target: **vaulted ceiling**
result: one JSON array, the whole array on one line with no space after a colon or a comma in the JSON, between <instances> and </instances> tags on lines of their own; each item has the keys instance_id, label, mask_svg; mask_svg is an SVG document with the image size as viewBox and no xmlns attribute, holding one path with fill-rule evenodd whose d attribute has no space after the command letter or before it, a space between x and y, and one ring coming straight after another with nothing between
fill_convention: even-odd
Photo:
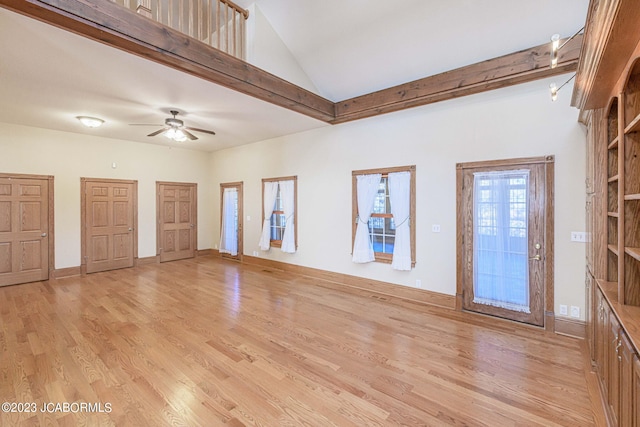
<instances>
[{"instance_id":1,"label":"vaulted ceiling","mask_svg":"<svg viewBox=\"0 0 640 427\"><path fill-rule=\"evenodd\" d=\"M147 138L147 128L131 127L129 123L162 123L171 108L180 110L187 125L200 128L214 128L217 136L202 136L197 142L181 144L188 148L212 151L329 125L323 122L150 61L0 8L0 121L5 122L135 141L168 144L166 138ZM352 0L255 0L257 6L322 97L336 102L546 43L553 32L567 38L584 25L589 0L459 0L444 2L437 0L396 0L392 1ZM76 115L93 115L107 120L105 126L91 130L80 127ZM243 7L250 7L254 0L235 0Z\"/></svg>"}]
</instances>

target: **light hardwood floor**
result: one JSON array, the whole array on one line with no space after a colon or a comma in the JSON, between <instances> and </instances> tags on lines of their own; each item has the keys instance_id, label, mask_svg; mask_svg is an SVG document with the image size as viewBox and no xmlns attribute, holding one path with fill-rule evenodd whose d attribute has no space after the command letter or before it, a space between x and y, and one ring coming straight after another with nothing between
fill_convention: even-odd
<instances>
[{"instance_id":1,"label":"light hardwood floor","mask_svg":"<svg viewBox=\"0 0 640 427\"><path fill-rule=\"evenodd\" d=\"M37 402L38 413L0 413L1 426L31 425L204 426L392 426L397 425L460 426L588 426L594 423L585 375L581 341L490 318L377 298L363 291L344 292L339 285L276 271L269 271L211 257L195 259L0 288L0 402ZM111 412L39 412L43 403L88 402L111 406Z\"/></svg>"}]
</instances>

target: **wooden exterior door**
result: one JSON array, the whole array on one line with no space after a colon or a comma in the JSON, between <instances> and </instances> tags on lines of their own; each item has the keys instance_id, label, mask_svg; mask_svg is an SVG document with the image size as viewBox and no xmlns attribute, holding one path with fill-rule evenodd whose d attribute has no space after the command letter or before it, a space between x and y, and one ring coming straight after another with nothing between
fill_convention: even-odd
<instances>
[{"instance_id":1,"label":"wooden exterior door","mask_svg":"<svg viewBox=\"0 0 640 427\"><path fill-rule=\"evenodd\" d=\"M458 296L461 300L462 309L500 317L539 326L545 326L545 311L553 313L553 298L552 277L553 254L552 223L550 213L552 206L552 179L553 156L541 158L458 164Z\"/></svg>"},{"instance_id":2,"label":"wooden exterior door","mask_svg":"<svg viewBox=\"0 0 640 427\"><path fill-rule=\"evenodd\" d=\"M49 279L49 269L53 267L53 239L50 234L53 224L52 218L53 206L53 177L18 175L13 176L2 174L0 178L0 286L10 285Z\"/></svg>"},{"instance_id":3,"label":"wooden exterior door","mask_svg":"<svg viewBox=\"0 0 640 427\"><path fill-rule=\"evenodd\" d=\"M160 262L163 262L195 257L197 245L197 184L185 183L157 182L157 252Z\"/></svg>"},{"instance_id":4,"label":"wooden exterior door","mask_svg":"<svg viewBox=\"0 0 640 427\"><path fill-rule=\"evenodd\" d=\"M82 192L82 240L83 272L91 273L122 268L133 267L137 252L137 181L91 179L81 178Z\"/></svg>"},{"instance_id":5,"label":"wooden exterior door","mask_svg":"<svg viewBox=\"0 0 640 427\"><path fill-rule=\"evenodd\" d=\"M233 182L231 183L224 183L220 184L220 225L221 229L220 248L220 255L225 258L229 258L241 261L243 252L243 182ZM226 241L230 237L235 236L235 245ZM232 248L226 248L227 245ZM227 197L224 196L226 191ZM229 202L229 206L225 205Z\"/></svg>"}]
</instances>

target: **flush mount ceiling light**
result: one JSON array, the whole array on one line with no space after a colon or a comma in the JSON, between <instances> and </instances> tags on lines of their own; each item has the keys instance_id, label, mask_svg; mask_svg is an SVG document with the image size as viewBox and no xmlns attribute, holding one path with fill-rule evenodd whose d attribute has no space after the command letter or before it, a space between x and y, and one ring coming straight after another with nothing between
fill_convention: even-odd
<instances>
[{"instance_id":1,"label":"flush mount ceiling light","mask_svg":"<svg viewBox=\"0 0 640 427\"><path fill-rule=\"evenodd\" d=\"M91 128L96 128L100 126L104 123L104 120L98 118L86 116L77 116L77 119L85 126Z\"/></svg>"}]
</instances>

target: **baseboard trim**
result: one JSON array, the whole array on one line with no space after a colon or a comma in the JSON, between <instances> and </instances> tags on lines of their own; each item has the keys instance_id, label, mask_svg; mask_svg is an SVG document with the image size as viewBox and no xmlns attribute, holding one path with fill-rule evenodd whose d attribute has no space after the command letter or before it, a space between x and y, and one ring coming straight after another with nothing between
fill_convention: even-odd
<instances>
[{"instance_id":1,"label":"baseboard trim","mask_svg":"<svg viewBox=\"0 0 640 427\"><path fill-rule=\"evenodd\" d=\"M215 250L211 249L204 249L202 250L197 250L196 253L196 257L205 256L209 256L213 254ZM215 252L217 253L218 251L216 250Z\"/></svg>"},{"instance_id":2,"label":"baseboard trim","mask_svg":"<svg viewBox=\"0 0 640 427\"><path fill-rule=\"evenodd\" d=\"M80 276L81 274L81 270L80 266L75 266L77 267L71 267L53 270L51 276L56 279L76 276Z\"/></svg>"},{"instance_id":3,"label":"baseboard trim","mask_svg":"<svg viewBox=\"0 0 640 427\"><path fill-rule=\"evenodd\" d=\"M558 334L565 335L576 338L582 339L586 339L586 323L583 321L568 318L560 317L555 317L555 332Z\"/></svg>"},{"instance_id":4,"label":"baseboard trim","mask_svg":"<svg viewBox=\"0 0 640 427\"><path fill-rule=\"evenodd\" d=\"M159 263L159 256L153 256L149 257L137 258L135 265L137 266L151 264Z\"/></svg>"},{"instance_id":5,"label":"baseboard trim","mask_svg":"<svg viewBox=\"0 0 640 427\"><path fill-rule=\"evenodd\" d=\"M396 284L339 273L281 262L252 256L244 255L241 263L275 270L294 273L309 277L339 284L344 288L356 291L364 291L390 298L395 298L415 303L438 306L444 308L454 310L456 305L456 300L455 296L421 289L412 288Z\"/></svg>"}]
</instances>

